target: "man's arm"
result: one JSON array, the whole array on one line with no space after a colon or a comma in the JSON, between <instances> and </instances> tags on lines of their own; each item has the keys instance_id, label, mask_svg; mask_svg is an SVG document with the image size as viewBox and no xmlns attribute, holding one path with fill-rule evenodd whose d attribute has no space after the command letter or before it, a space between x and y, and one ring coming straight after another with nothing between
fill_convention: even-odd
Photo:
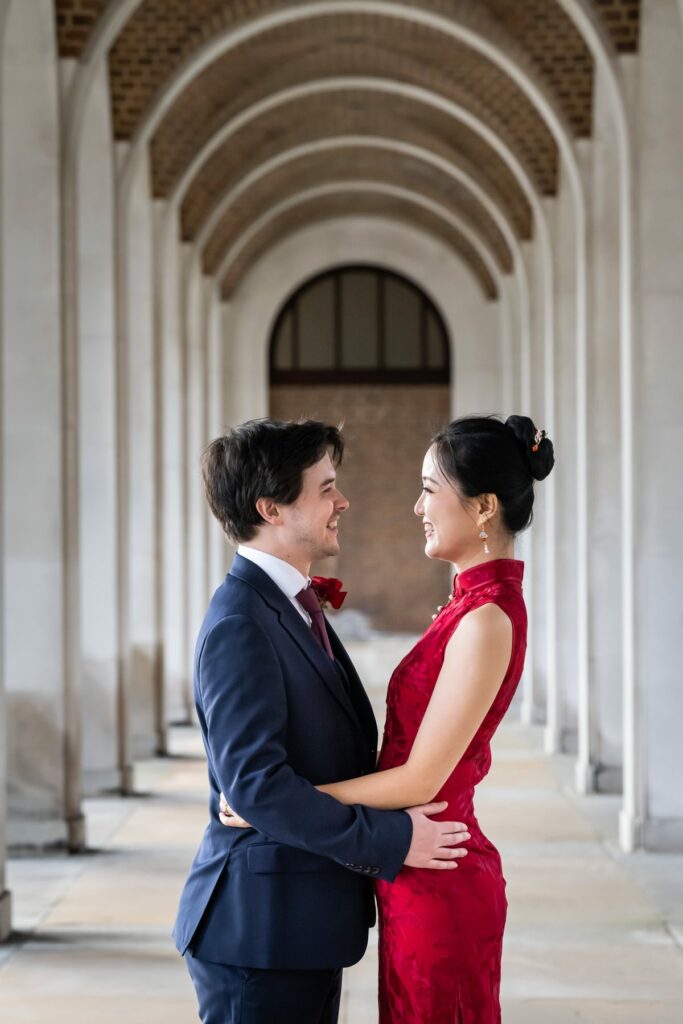
<instances>
[{"instance_id":1,"label":"man's arm","mask_svg":"<svg viewBox=\"0 0 683 1024\"><path fill-rule=\"evenodd\" d=\"M365 872L392 881L404 863L411 844L412 819L402 811L380 811L362 806L345 806L315 788L309 781L296 774L288 763L285 745L287 710L284 683L278 659L266 633L249 617L237 615L220 619L207 636L199 660L199 686L208 732L208 741L219 782L231 805L260 832L275 840L333 859L346 867L362 867Z\"/></svg>"}]
</instances>

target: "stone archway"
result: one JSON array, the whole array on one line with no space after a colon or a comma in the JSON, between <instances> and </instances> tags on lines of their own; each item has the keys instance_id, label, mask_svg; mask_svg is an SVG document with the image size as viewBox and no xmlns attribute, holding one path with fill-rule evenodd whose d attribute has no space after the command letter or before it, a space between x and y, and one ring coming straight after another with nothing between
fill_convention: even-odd
<instances>
[{"instance_id":1,"label":"stone archway","mask_svg":"<svg viewBox=\"0 0 683 1024\"><path fill-rule=\"evenodd\" d=\"M412 509L419 491L420 465L431 435L450 418L450 346L445 324L434 304L418 286L403 276L378 265L346 265L322 272L300 286L287 300L278 315L270 340L270 413L277 418L290 419L306 416L343 424L347 450L340 476L341 486L352 506L342 520L343 545L339 557L313 568L321 574L340 574L350 592L346 607L361 613L371 627L395 632L421 632L432 608L442 602L448 583L448 566L424 561L422 531Z\"/></svg>"}]
</instances>

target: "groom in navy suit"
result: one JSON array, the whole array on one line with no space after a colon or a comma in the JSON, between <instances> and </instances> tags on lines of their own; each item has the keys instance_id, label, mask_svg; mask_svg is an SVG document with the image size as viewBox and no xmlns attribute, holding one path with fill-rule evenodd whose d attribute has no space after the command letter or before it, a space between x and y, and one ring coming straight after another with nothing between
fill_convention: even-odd
<instances>
[{"instance_id":1,"label":"groom in navy suit","mask_svg":"<svg viewBox=\"0 0 683 1024\"><path fill-rule=\"evenodd\" d=\"M349 504L337 487L336 472L344 450L339 430L314 421L290 423L261 420L246 422L212 443L204 454L203 471L207 500L229 538L240 545L229 575L212 598L196 644L194 692L208 763L210 790L210 818L181 897L173 935L196 987L202 1024L334 1024L338 1018L342 968L361 959L375 915L371 878L394 879L404 863L421 868L453 857L459 826L428 818L444 804L393 812L343 805L314 787L375 770L378 731L370 703L345 649L321 613L308 576L312 561L339 553L338 520ZM219 820L221 790L236 813L254 826L245 830L225 828Z\"/></svg>"}]
</instances>

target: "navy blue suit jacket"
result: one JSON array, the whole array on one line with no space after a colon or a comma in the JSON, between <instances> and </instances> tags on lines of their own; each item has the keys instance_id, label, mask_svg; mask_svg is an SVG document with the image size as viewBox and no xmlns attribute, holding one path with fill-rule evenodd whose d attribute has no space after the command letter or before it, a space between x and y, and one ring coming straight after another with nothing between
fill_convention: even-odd
<instances>
[{"instance_id":1,"label":"navy blue suit jacket","mask_svg":"<svg viewBox=\"0 0 683 1024\"><path fill-rule=\"evenodd\" d=\"M195 655L195 701L208 761L210 789L209 821L182 894L173 936L181 953L188 948L200 959L239 966L284 969L341 967L357 962L365 951L369 926L375 922L371 877L393 880L407 855L412 833L411 819L402 811L382 811L360 806L345 806L314 787L371 772L376 764L377 728L369 700L340 641L327 624L332 648L343 672L332 662L304 620L277 585L257 565L237 555L227 578L214 595L199 634ZM221 789L232 807L254 826L249 830L226 829L218 819Z\"/></svg>"}]
</instances>

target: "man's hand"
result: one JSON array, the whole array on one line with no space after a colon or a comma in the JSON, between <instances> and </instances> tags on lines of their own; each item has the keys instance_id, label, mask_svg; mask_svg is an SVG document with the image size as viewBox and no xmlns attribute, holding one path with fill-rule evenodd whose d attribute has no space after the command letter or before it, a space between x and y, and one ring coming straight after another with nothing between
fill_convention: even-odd
<instances>
[{"instance_id":1,"label":"man's hand","mask_svg":"<svg viewBox=\"0 0 683 1024\"><path fill-rule=\"evenodd\" d=\"M453 869L458 867L457 860L467 855L467 849L455 848L458 844L466 841L471 837L465 824L457 822L448 822L434 821L428 816L440 813L446 809L448 802L439 802L406 809L413 823L413 834L411 844L404 864L409 867L436 869Z\"/></svg>"},{"instance_id":2,"label":"man's hand","mask_svg":"<svg viewBox=\"0 0 683 1024\"><path fill-rule=\"evenodd\" d=\"M252 826L231 809L223 793L221 791L220 796L220 809L219 818L222 824L227 827L238 828L251 828Z\"/></svg>"}]
</instances>

